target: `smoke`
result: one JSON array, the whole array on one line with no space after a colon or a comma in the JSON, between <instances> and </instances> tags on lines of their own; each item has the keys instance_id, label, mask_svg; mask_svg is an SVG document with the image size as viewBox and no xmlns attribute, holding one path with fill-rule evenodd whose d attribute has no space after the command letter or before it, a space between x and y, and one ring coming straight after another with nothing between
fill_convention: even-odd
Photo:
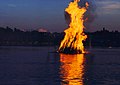
<instances>
[{"instance_id":1,"label":"smoke","mask_svg":"<svg viewBox=\"0 0 120 85\"><path fill-rule=\"evenodd\" d=\"M86 2L88 2L89 6L86 13L85 12L84 17L85 23L84 24L87 29L91 28L90 27L90 25L94 20L97 15L95 11L96 9L95 1L93 0L80 0L80 2L78 3L80 7L85 7ZM65 12L65 18L68 25L70 22L70 15L69 14ZM71 1L73 2L74 0Z\"/></svg>"}]
</instances>

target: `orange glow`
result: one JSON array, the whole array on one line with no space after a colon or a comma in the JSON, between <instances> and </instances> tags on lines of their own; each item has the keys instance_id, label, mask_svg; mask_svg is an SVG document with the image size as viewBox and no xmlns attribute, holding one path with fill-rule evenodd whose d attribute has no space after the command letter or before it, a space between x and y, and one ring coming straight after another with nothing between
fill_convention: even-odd
<instances>
[{"instance_id":1,"label":"orange glow","mask_svg":"<svg viewBox=\"0 0 120 85\"><path fill-rule=\"evenodd\" d=\"M85 26L84 28L84 24L83 26L85 20L83 20L84 14L86 12L89 5L90 4L86 3L86 7L80 7L78 6L78 2L80 2L80 0L74 0L74 2L70 2L69 6L64 10L70 15L71 21L69 25L69 28L64 31L65 32L65 36L60 45L59 50L61 52L62 52L66 49L64 48L69 48L71 50L78 51L75 53L85 53L84 48L82 41L86 39L87 37L88 36L83 33Z\"/></svg>"},{"instance_id":2,"label":"orange glow","mask_svg":"<svg viewBox=\"0 0 120 85\"><path fill-rule=\"evenodd\" d=\"M60 71L62 80L62 84L60 85L84 85L83 82L84 68L84 54L71 55L61 54L60 55L60 60L61 64Z\"/></svg>"}]
</instances>

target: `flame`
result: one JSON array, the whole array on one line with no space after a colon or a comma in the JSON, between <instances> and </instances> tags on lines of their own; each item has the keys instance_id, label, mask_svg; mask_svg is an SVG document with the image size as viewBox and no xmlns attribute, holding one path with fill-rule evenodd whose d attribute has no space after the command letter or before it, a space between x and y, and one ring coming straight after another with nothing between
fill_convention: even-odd
<instances>
[{"instance_id":1,"label":"flame","mask_svg":"<svg viewBox=\"0 0 120 85\"><path fill-rule=\"evenodd\" d=\"M86 3L86 7L80 7L78 6L78 2L80 2L80 0L74 0L74 2L70 2L69 6L64 10L70 15L71 21L69 25L69 28L64 31L65 32L65 36L60 45L59 50L60 52L64 52L66 50L64 49L69 49L69 51L77 51L74 53L85 53L85 52L84 48L83 43L82 41L86 39L87 37L88 36L83 33L85 26L84 28L84 24L83 26L85 20L83 20L84 14L86 12L89 5L90 4Z\"/></svg>"},{"instance_id":2,"label":"flame","mask_svg":"<svg viewBox=\"0 0 120 85\"><path fill-rule=\"evenodd\" d=\"M60 55L60 63L61 61L60 71L62 80L61 84L62 83L61 85L84 85L83 78L84 80L84 62L85 58L84 60L84 54L71 55L61 54Z\"/></svg>"}]
</instances>

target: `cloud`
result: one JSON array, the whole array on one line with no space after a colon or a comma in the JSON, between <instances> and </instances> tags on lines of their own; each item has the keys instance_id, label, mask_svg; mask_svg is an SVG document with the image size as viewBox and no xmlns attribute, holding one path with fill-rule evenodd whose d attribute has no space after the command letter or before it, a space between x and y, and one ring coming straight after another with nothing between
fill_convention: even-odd
<instances>
[{"instance_id":1,"label":"cloud","mask_svg":"<svg viewBox=\"0 0 120 85\"><path fill-rule=\"evenodd\" d=\"M120 9L120 3L116 4L111 4L103 7L104 9L108 9L113 10Z\"/></svg>"},{"instance_id":2,"label":"cloud","mask_svg":"<svg viewBox=\"0 0 120 85\"><path fill-rule=\"evenodd\" d=\"M37 30L39 31L37 32L47 32L47 30L42 28L41 28Z\"/></svg>"},{"instance_id":3,"label":"cloud","mask_svg":"<svg viewBox=\"0 0 120 85\"><path fill-rule=\"evenodd\" d=\"M8 7L12 7L13 8L18 7L14 4L8 4Z\"/></svg>"},{"instance_id":4,"label":"cloud","mask_svg":"<svg viewBox=\"0 0 120 85\"><path fill-rule=\"evenodd\" d=\"M107 14L120 14L120 1L116 0L104 0L106 1L102 0L97 0L96 2L98 10L99 10L99 13L101 13L104 14L102 13Z\"/></svg>"}]
</instances>

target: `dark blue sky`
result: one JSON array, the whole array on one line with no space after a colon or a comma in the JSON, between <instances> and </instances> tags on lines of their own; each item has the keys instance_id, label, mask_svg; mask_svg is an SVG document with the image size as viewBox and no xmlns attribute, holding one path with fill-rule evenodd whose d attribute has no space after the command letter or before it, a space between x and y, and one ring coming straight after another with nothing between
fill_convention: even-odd
<instances>
[{"instance_id":1,"label":"dark blue sky","mask_svg":"<svg viewBox=\"0 0 120 85\"><path fill-rule=\"evenodd\" d=\"M62 32L67 26L64 17L64 10L68 5L71 0L0 0L0 26L3 27L7 26L14 27L22 29L33 29L44 28L48 30L48 31L55 32L53 31ZM93 31L100 30L104 27L109 30L119 30L120 32L120 23L119 25L120 19L120 0L95 0L95 3L97 8L96 10L97 16L93 23L91 24L91 28L87 29L89 31Z\"/></svg>"}]
</instances>

